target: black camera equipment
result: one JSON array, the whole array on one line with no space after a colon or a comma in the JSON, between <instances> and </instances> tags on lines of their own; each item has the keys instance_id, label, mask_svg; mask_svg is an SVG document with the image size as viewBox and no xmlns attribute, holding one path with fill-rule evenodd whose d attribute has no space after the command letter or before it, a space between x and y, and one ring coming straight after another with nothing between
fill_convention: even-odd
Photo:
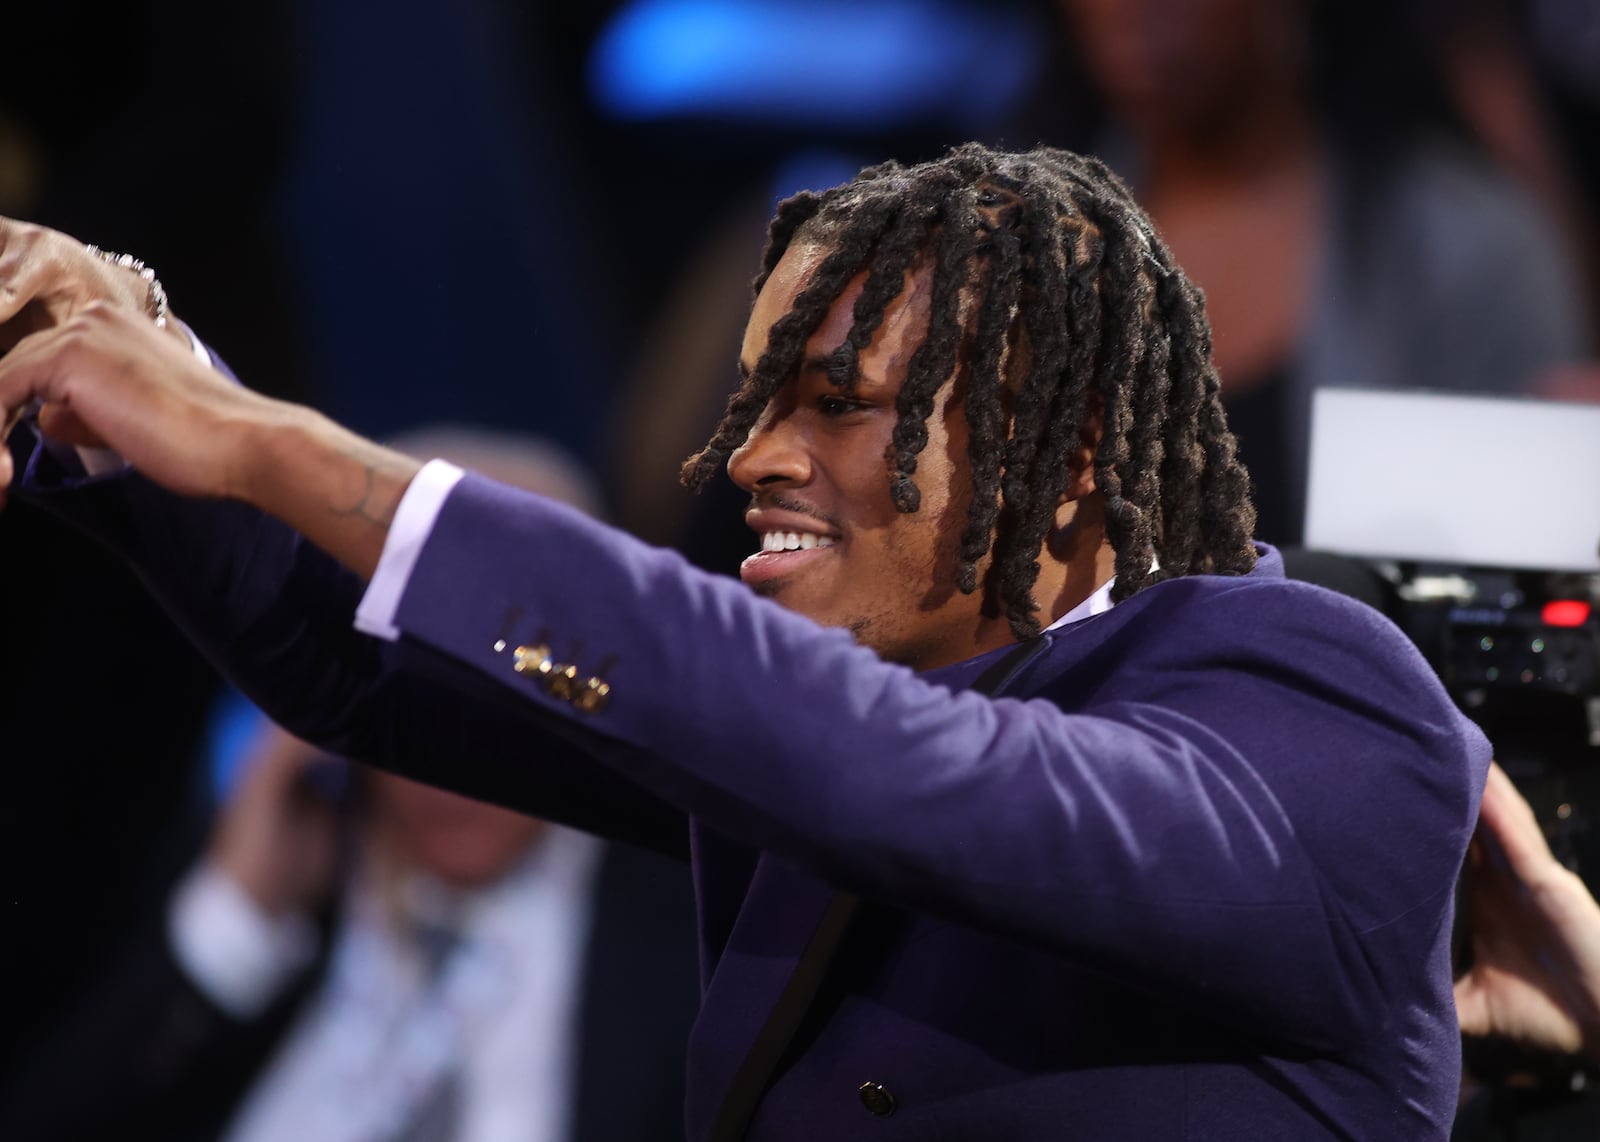
<instances>
[{"instance_id":1,"label":"black camera equipment","mask_svg":"<svg viewBox=\"0 0 1600 1142\"><path fill-rule=\"evenodd\" d=\"M1486 731L1501 763L1533 805L1559 856L1600 889L1600 808L1600 406L1517 398L1352 389L1319 391L1314 395L1306 526L1309 546L1362 559L1391 585L1394 604L1388 611L1433 665L1460 707ZM1539 476L1526 475L1532 457L1543 458Z\"/></svg>"}]
</instances>

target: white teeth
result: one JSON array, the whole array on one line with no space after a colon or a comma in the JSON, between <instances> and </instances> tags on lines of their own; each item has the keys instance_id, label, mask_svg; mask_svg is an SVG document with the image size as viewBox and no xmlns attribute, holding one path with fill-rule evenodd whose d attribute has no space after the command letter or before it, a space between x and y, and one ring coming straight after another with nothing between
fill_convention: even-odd
<instances>
[{"instance_id":1,"label":"white teeth","mask_svg":"<svg viewBox=\"0 0 1600 1142\"><path fill-rule=\"evenodd\" d=\"M765 552L777 552L831 547L835 542L834 538L813 533L801 533L800 532L771 532L763 534L761 541L761 550Z\"/></svg>"}]
</instances>

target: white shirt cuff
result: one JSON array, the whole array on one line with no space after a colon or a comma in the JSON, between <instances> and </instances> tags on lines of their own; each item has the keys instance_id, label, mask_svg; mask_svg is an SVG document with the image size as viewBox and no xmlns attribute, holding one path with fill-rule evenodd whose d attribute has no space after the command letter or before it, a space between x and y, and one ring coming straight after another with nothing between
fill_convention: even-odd
<instances>
[{"instance_id":1,"label":"white shirt cuff","mask_svg":"<svg viewBox=\"0 0 1600 1142\"><path fill-rule=\"evenodd\" d=\"M447 497L464 474L463 470L443 460L433 459L421 468L403 495L388 533L379 563L356 612L355 627L362 632L391 641L398 639L400 632L394 622L400 601L418 559Z\"/></svg>"},{"instance_id":2,"label":"white shirt cuff","mask_svg":"<svg viewBox=\"0 0 1600 1142\"><path fill-rule=\"evenodd\" d=\"M127 468L127 461L113 449L80 447L75 450L86 476L95 477L118 472ZM187 336L193 353L207 368L214 367L209 351L186 324L179 323L180 327Z\"/></svg>"},{"instance_id":3,"label":"white shirt cuff","mask_svg":"<svg viewBox=\"0 0 1600 1142\"><path fill-rule=\"evenodd\" d=\"M186 876L173 895L168 910L168 934L178 966L213 1004L237 1019L249 1019L259 1014L317 954L319 935L309 918L299 912L276 918L259 907L247 893L215 863L205 860Z\"/></svg>"},{"instance_id":4,"label":"white shirt cuff","mask_svg":"<svg viewBox=\"0 0 1600 1142\"><path fill-rule=\"evenodd\" d=\"M85 475L91 477L95 477L121 471L128 466L121 454L109 448L94 448L83 446L75 446L76 453Z\"/></svg>"}]
</instances>

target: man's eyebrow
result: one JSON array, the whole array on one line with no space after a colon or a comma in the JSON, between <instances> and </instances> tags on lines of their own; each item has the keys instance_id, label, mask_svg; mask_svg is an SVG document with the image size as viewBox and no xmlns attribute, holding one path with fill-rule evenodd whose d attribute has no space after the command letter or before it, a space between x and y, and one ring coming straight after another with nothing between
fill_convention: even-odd
<instances>
[{"instance_id":1,"label":"man's eyebrow","mask_svg":"<svg viewBox=\"0 0 1600 1142\"><path fill-rule=\"evenodd\" d=\"M799 367L799 372L820 371L831 374L838 372L838 366L831 354L806 357ZM742 380L749 381L754 368L741 358L737 361L738 372Z\"/></svg>"},{"instance_id":2,"label":"man's eyebrow","mask_svg":"<svg viewBox=\"0 0 1600 1142\"><path fill-rule=\"evenodd\" d=\"M839 360L838 349L823 355L808 357L802 365L802 371L819 371L825 374L833 385L844 387L860 378L858 362L852 360L847 362Z\"/></svg>"}]
</instances>

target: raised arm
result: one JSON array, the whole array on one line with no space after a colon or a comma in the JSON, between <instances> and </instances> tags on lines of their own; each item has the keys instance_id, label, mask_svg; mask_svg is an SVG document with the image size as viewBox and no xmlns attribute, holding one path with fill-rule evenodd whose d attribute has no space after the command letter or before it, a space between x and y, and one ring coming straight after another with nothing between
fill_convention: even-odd
<instances>
[{"instance_id":1,"label":"raised arm","mask_svg":"<svg viewBox=\"0 0 1600 1142\"><path fill-rule=\"evenodd\" d=\"M58 450L75 446L111 448L132 466L133 474L55 489L65 475L45 448L34 448L29 492L57 514L89 531L123 557L214 664L284 724L325 747L490 800L649 847L681 854L686 843L681 815L587 759L561 735L542 731L537 713L460 684L460 669L414 644L385 645L356 632L350 624L364 582L378 562L393 512L419 463L348 432L313 411L257 395L201 362L175 323L158 329L146 308L143 281L94 257L64 235L0 219L0 328L12 349L0 362L0 421L9 426L36 410L40 429ZM0 447L0 503L14 478L12 454ZM516 768L497 763L513 745L529 762Z\"/></svg>"},{"instance_id":2,"label":"raised arm","mask_svg":"<svg viewBox=\"0 0 1600 1142\"><path fill-rule=\"evenodd\" d=\"M1324 1044L1381 1020L1398 973L1439 972L1438 992L1450 985L1441 956L1452 888L1474 817L1486 746L1456 715L1412 648L1377 615L1303 585L1191 579L1161 585L1078 628L1063 631L1025 680L1029 701L958 692L971 676L922 678L729 582L693 572L677 560L534 497L469 477L450 497L396 614L398 628L592 737L594 755L731 838L775 853L836 883L921 912L1045 947L1092 969L1240 1023ZM609 702L589 710L539 677L517 672L516 645L545 645L557 660L608 679ZM471 552L474 591L459 592L464 552ZM506 632L503 615L514 606L522 619Z\"/></svg>"},{"instance_id":3,"label":"raised arm","mask_svg":"<svg viewBox=\"0 0 1600 1142\"><path fill-rule=\"evenodd\" d=\"M199 361L185 346L134 308L99 299L76 310L61 323L28 335L0 361L0 409L10 425L31 406L39 405L39 427L46 436L74 445L114 449L136 470L179 496L243 500L283 521L361 577L368 579L377 565L396 506L420 463L349 432L312 410L265 397L236 384ZM9 456L0 459L0 486L12 482Z\"/></svg>"}]
</instances>

